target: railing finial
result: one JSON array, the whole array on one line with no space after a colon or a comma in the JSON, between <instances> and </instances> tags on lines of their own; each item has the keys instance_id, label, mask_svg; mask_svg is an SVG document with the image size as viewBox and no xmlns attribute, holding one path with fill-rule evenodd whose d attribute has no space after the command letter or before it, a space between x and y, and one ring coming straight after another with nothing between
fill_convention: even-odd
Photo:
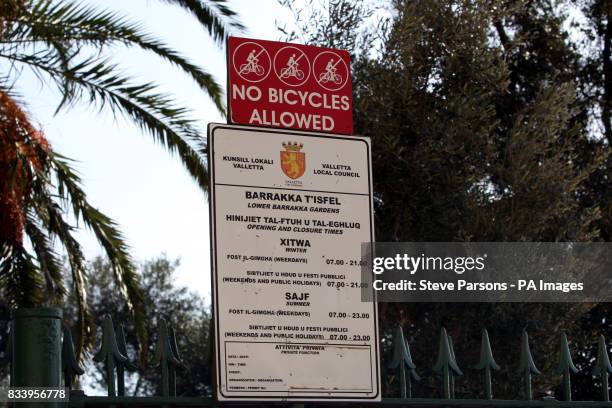
<instances>
[{"instance_id":1,"label":"railing finial","mask_svg":"<svg viewBox=\"0 0 612 408\"><path fill-rule=\"evenodd\" d=\"M573 362L571 357L571 353L569 347L566 333L564 331L561 335L561 343L560 348L559 363L558 367L554 370L555 374L559 375L563 375L563 381L564 397L565 401L571 401L571 373L577 373L578 371Z\"/></svg>"},{"instance_id":2,"label":"railing finial","mask_svg":"<svg viewBox=\"0 0 612 408\"><path fill-rule=\"evenodd\" d=\"M64 327L62 346L62 371L64 375L65 386L70 389L72 388L73 379L77 375L83 375L84 371L77 362L71 331L68 327Z\"/></svg>"},{"instance_id":3,"label":"railing finial","mask_svg":"<svg viewBox=\"0 0 612 408\"><path fill-rule=\"evenodd\" d=\"M609 374L612 374L612 366L609 359L606 341L602 334L599 339L598 348L598 352L596 362L592 372L593 376L601 376L602 388L602 400L608 402L609 400Z\"/></svg>"},{"instance_id":4,"label":"railing finial","mask_svg":"<svg viewBox=\"0 0 612 408\"><path fill-rule=\"evenodd\" d=\"M125 363L128 359L119 351L116 339L116 335L110 315L106 315L104 321L102 343L100 349L92 359L96 362L105 362L105 367L107 375L107 387L109 396L115 396L116 392L115 381L115 374L114 370L116 363Z\"/></svg>"},{"instance_id":5,"label":"railing finial","mask_svg":"<svg viewBox=\"0 0 612 408\"><path fill-rule=\"evenodd\" d=\"M136 365L131 363L128 358L127 346L125 338L124 326L120 324L117 329L116 334L116 338L118 349L121 354L126 357L126 361L116 361L117 373L117 391L119 396L125 396L125 370L132 372L137 369Z\"/></svg>"},{"instance_id":6,"label":"railing finial","mask_svg":"<svg viewBox=\"0 0 612 408\"><path fill-rule=\"evenodd\" d=\"M170 377L169 368L178 366L179 362L175 357L172 348L170 340L168 327L166 321L161 317L158 322L158 334L153 362L156 366L161 367L162 387L162 396L166 397L170 395Z\"/></svg>"},{"instance_id":7,"label":"railing finial","mask_svg":"<svg viewBox=\"0 0 612 408\"><path fill-rule=\"evenodd\" d=\"M441 329L439 348L438 358L433 368L435 372L442 376L443 386L443 397L447 399L452 398L451 380L452 380L451 376L456 375L461 375L463 374L457 364L455 359L454 350L452 349L450 344L451 340L448 335L445 328Z\"/></svg>"},{"instance_id":8,"label":"railing finial","mask_svg":"<svg viewBox=\"0 0 612 408\"><path fill-rule=\"evenodd\" d=\"M489 338L488 331L485 329L482 330L481 340L480 359L478 363L475 367L475 369L480 370L484 370L485 374L485 398L491 401L492 397L492 387L491 370L499 370L500 368L494 359Z\"/></svg>"},{"instance_id":9,"label":"railing finial","mask_svg":"<svg viewBox=\"0 0 612 408\"><path fill-rule=\"evenodd\" d=\"M412 359L408 342L405 340L402 327L398 326L396 333L393 358L388 368L395 369L399 367L400 371L400 380L401 398L412 398L412 387L411 380L418 381L422 378L416 373L416 366ZM408 368L408 376L405 374Z\"/></svg>"}]
</instances>

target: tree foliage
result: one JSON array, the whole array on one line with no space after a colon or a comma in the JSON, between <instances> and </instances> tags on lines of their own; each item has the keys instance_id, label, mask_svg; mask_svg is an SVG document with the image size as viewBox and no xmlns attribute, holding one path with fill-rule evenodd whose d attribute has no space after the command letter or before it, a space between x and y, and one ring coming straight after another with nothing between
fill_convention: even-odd
<instances>
[{"instance_id":1,"label":"tree foliage","mask_svg":"<svg viewBox=\"0 0 612 408\"><path fill-rule=\"evenodd\" d=\"M164 254L154 259L148 260L140 264L138 270L140 277L139 288L143 296L144 312L148 337L154 339L157 334L157 322L163 318L175 331L178 345L185 367L177 372L177 391L184 396L200 396L209 393L209 381L210 365L208 343L210 316L209 307L201 297L187 288L176 283L176 269L179 265L179 261L168 259ZM142 344L138 338L135 325L119 291L114 276L112 264L106 258L98 257L88 264L89 284L87 290L91 305L94 327L98 328L96 335L96 345L101 343L101 331L105 315L110 314L116 327L124 325L129 360L138 366L137 371L126 374L126 395L161 395L161 376L159 370L151 364L155 344ZM106 373L102 364L87 369L87 377L82 380L95 389L106 390ZM74 312L79 306L73 301L67 314L73 318L68 321L76 319ZM138 358L141 354L147 357L142 360Z\"/></svg>"},{"instance_id":2,"label":"tree foliage","mask_svg":"<svg viewBox=\"0 0 612 408\"><path fill-rule=\"evenodd\" d=\"M122 115L136 124L157 143L178 157L204 193L208 186L208 175L204 157L206 146L190 109L175 102L173 96L161 93L156 83L144 83L124 73L121 61L114 61L112 48L118 46L141 49L176 67L186 75L224 112L221 88L205 69L196 65L172 47L143 29L142 25L114 12L71 0L3 0L0 5L0 290L9 308L61 304L67 291L74 293L78 308L77 353L86 350L92 341L91 319L87 297L88 278L82 248L75 235L77 225L82 224L89 228L99 242L110 262L118 290L134 316L141 341L146 344L143 309L138 280L126 243L116 224L87 200L79 178L70 161L54 150L27 112L27 102L18 93L23 70L31 70L43 85L58 89L61 96L57 106L58 111L82 104L109 110L115 115ZM163 0L190 13L218 44L223 44L230 30L242 29L234 13L224 0ZM66 287L58 251L66 251L70 270L71 287Z\"/></svg>"},{"instance_id":3,"label":"tree foliage","mask_svg":"<svg viewBox=\"0 0 612 408\"><path fill-rule=\"evenodd\" d=\"M467 241L597 241L610 239L611 162L609 141L604 127L591 125L611 120L602 107L605 103L605 52L597 52L602 43L605 51L608 10L589 44L579 44L580 28L569 33L567 21L576 8L571 1L487 0L411 1L395 0L375 9L370 2L325 1L323 12L296 11L298 33L307 43L348 49L352 55L355 134L372 137L376 230L377 241L438 242ZM528 327L536 352L536 364L548 373L554 364L560 330L568 329L585 363L594 355L589 342L596 341L593 331L584 328L605 324L599 317L606 305L576 304L380 304L384 365L389 352L386 348L398 323L406 328L417 366L427 375L436 351L440 326L446 326L454 341L458 360L466 375L456 380L458 397L479 396L481 374L469 368L477 362L480 328L489 327L496 359L502 366L494 386L498 397L517 398L520 385L516 379L521 329ZM436 396L440 385L430 377L418 386L415 396ZM556 388L555 379L543 376L537 381L539 393ZM591 1L582 2L583 10L601 10L607 2ZM388 377L385 393L398 390L395 376ZM378 25L359 17L364 15L378 16ZM591 14L584 12L590 24L594 24ZM585 46L592 52L585 58Z\"/></svg>"}]
</instances>

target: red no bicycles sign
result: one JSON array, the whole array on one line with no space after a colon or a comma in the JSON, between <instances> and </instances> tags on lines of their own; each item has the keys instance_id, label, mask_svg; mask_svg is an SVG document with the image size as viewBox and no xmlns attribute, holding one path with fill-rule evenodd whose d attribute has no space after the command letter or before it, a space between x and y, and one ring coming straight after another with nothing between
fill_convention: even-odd
<instances>
[{"instance_id":1,"label":"red no bicycles sign","mask_svg":"<svg viewBox=\"0 0 612 408\"><path fill-rule=\"evenodd\" d=\"M346 134L353 134L352 108L352 87L350 75L350 56L346 51L287 43L234 37L230 37L228 49L228 93L229 121L236 124L297 129Z\"/></svg>"}]
</instances>

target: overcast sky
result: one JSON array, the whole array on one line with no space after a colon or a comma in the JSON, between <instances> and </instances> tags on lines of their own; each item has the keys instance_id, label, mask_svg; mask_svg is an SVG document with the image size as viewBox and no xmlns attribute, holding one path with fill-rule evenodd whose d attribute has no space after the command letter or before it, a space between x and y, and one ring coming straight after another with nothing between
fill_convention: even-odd
<instances>
[{"instance_id":1,"label":"overcast sky","mask_svg":"<svg viewBox=\"0 0 612 408\"><path fill-rule=\"evenodd\" d=\"M60 97L24 73L18 85L34 121L40 125L56 151L80 162L75 165L80 173L90 201L119 224L137 261L152 258L164 252L171 258L180 258L179 281L210 299L209 229L207 200L177 159L172 157L160 146L130 123L120 118L115 119L107 112L100 113L84 105L53 115ZM143 23L146 29L179 50L191 60L209 70L225 90L226 72L225 51L214 44L195 19L181 9L157 0L87 0L99 7L116 10ZM139 82L156 81L185 104L195 110L203 130L209 122L221 122L221 117L205 94L180 71L147 53L119 47L109 51ZM247 30L242 36L264 39L277 40L281 35L276 29L275 21L290 21L290 12L282 7L274 0L233 0L229 3L239 14ZM101 249L91 234L83 232L79 236L88 258L101 254Z\"/></svg>"}]
</instances>

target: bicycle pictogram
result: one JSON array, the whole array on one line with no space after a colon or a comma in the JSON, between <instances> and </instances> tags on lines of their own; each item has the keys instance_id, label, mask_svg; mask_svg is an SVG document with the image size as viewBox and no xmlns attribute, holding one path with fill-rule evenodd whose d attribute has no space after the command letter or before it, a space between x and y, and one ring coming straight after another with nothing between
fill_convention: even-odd
<instances>
[{"instance_id":1,"label":"bicycle pictogram","mask_svg":"<svg viewBox=\"0 0 612 408\"><path fill-rule=\"evenodd\" d=\"M319 79L319 83L334 83L338 85L342 83L342 77L337 73L337 69L336 67L340 62L342 60L338 59L335 63L332 57L328 62L325 68L325 71L320 74Z\"/></svg>"},{"instance_id":2,"label":"bicycle pictogram","mask_svg":"<svg viewBox=\"0 0 612 408\"><path fill-rule=\"evenodd\" d=\"M247 62L241 65L239 70L239 74L243 75L245 74L254 73L258 76L263 76L265 72L264 68L259 64L259 56L264 52L263 48L258 54L254 48L249 54L247 58Z\"/></svg>"},{"instance_id":3,"label":"bicycle pictogram","mask_svg":"<svg viewBox=\"0 0 612 408\"><path fill-rule=\"evenodd\" d=\"M293 46L284 46L275 53L273 65L277 78L284 84L292 87L301 86L307 81L311 74L310 61L308 57L303 50Z\"/></svg>"},{"instance_id":4,"label":"bicycle pictogram","mask_svg":"<svg viewBox=\"0 0 612 408\"><path fill-rule=\"evenodd\" d=\"M296 53L292 54L287 63L287 66L281 70L280 75L280 79L284 79L292 77L298 80L302 80L304 77L304 73L299 67L298 61L305 55L301 54L297 59L295 54Z\"/></svg>"},{"instance_id":5,"label":"bicycle pictogram","mask_svg":"<svg viewBox=\"0 0 612 408\"><path fill-rule=\"evenodd\" d=\"M257 83L265 80L271 70L271 59L267 50L261 45L257 43L249 41L239 45L233 50L231 59L233 68L231 72L238 76L243 80L252 83Z\"/></svg>"},{"instance_id":6,"label":"bicycle pictogram","mask_svg":"<svg viewBox=\"0 0 612 408\"><path fill-rule=\"evenodd\" d=\"M327 50L319 53L319 55L314 59L312 68L315 80L321 87L329 91L337 91L343 88L347 83L350 73L346 59L336 52Z\"/></svg>"}]
</instances>

